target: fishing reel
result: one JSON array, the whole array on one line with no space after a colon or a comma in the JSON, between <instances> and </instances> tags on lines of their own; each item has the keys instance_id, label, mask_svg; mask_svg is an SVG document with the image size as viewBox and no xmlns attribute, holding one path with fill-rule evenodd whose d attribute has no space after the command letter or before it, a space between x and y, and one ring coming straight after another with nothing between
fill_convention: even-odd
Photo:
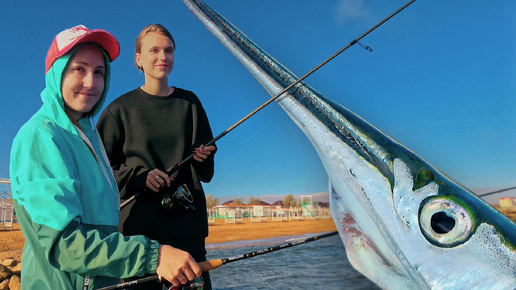
<instances>
[{"instance_id":1,"label":"fishing reel","mask_svg":"<svg viewBox=\"0 0 516 290\"><path fill-rule=\"evenodd\" d=\"M187 209L191 209L194 210L195 208L192 203L193 203L193 197L186 184L182 184L172 193L168 192L164 195L161 202L162 208L166 210L170 210L175 204L182 206Z\"/></svg>"}]
</instances>

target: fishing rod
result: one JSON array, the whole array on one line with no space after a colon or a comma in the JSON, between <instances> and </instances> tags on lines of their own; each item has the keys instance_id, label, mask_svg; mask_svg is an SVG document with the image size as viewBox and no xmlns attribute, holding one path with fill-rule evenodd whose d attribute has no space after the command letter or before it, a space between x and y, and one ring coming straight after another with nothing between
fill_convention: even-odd
<instances>
[{"instance_id":1,"label":"fishing rod","mask_svg":"<svg viewBox=\"0 0 516 290\"><path fill-rule=\"evenodd\" d=\"M297 239L291 242L279 245L275 247L266 248L255 252L250 252L245 254L223 259L215 259L199 263L203 272L210 271L218 268L228 263L237 261L276 251L283 249L310 242L322 239L328 237L333 236L338 234L338 231L334 231L328 233L316 236L301 239Z\"/></svg>"},{"instance_id":2,"label":"fishing rod","mask_svg":"<svg viewBox=\"0 0 516 290\"><path fill-rule=\"evenodd\" d=\"M333 236L338 234L338 231L334 231L327 233L323 234L306 238L298 239L294 241L276 246L236 256L223 259L214 259L198 263L200 267L202 272L207 272L218 268L228 263L237 261L276 251L306 243L322 239L328 237ZM98 289L101 290L107 290L120 289L126 287L144 283L149 281L162 280L157 274L153 276L147 277L128 282L123 283Z\"/></svg>"},{"instance_id":3,"label":"fishing rod","mask_svg":"<svg viewBox=\"0 0 516 290\"><path fill-rule=\"evenodd\" d=\"M509 187L511 188L507 188L495 191L482 194L481 194L477 196L481 197L493 194L500 193L506 191L513 190L511 189L516 189L516 187Z\"/></svg>"},{"instance_id":4,"label":"fishing rod","mask_svg":"<svg viewBox=\"0 0 516 290\"><path fill-rule=\"evenodd\" d=\"M246 116L224 131L203 146L210 146L233 130L241 124L278 98L290 89L309 76L350 47L359 42L362 38L366 36L400 12L417 0L412 0L388 16L371 28L348 44L311 70L290 85L285 88ZM183 165L194 157L194 152L179 163L175 164L169 171L168 174L170 175L176 172ZM122 210L126 205L137 197L140 193L137 193L132 196L120 205Z\"/></svg>"}]
</instances>

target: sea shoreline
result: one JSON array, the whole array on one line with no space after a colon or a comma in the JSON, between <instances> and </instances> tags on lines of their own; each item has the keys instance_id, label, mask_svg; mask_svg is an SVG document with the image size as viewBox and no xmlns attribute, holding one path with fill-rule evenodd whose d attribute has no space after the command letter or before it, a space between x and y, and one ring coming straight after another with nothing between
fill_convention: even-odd
<instances>
[{"instance_id":1,"label":"sea shoreline","mask_svg":"<svg viewBox=\"0 0 516 290\"><path fill-rule=\"evenodd\" d=\"M298 236L306 234L314 234L337 230L332 219L308 219L299 221L295 220L281 222L268 220L267 222L253 223L246 220L238 224L226 224L224 219L215 221L217 222L209 227L209 234L206 240L206 244L216 244L239 241L260 240L288 236Z\"/></svg>"}]
</instances>

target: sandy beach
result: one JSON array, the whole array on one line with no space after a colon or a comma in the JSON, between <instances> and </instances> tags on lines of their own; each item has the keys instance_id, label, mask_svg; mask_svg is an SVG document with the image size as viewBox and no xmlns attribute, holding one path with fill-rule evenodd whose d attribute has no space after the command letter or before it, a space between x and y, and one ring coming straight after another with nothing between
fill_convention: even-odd
<instances>
[{"instance_id":1,"label":"sandy beach","mask_svg":"<svg viewBox=\"0 0 516 290\"><path fill-rule=\"evenodd\" d=\"M215 224L209 227L209 235L206 241L207 244L215 244L233 241L252 240L263 239L284 236L293 236L307 234L315 234L328 231L335 231L336 228L332 219L311 220L278 222L279 221L271 221L259 223L251 223L245 219L243 223L237 224L226 224L224 219L218 219ZM12 231L8 230L4 230L0 231L0 261L10 257L21 261L23 245L25 240L18 224L15 224Z\"/></svg>"},{"instance_id":2,"label":"sandy beach","mask_svg":"<svg viewBox=\"0 0 516 290\"><path fill-rule=\"evenodd\" d=\"M294 236L306 234L315 234L328 231L336 231L335 225L332 219L305 220L301 221L271 222L271 221L260 223L250 223L246 220L241 224L224 224L224 220L222 218L221 220L217 220L215 225L209 227L209 235L206 241L208 244L229 242L230 241L253 240L270 238L284 236Z\"/></svg>"}]
</instances>

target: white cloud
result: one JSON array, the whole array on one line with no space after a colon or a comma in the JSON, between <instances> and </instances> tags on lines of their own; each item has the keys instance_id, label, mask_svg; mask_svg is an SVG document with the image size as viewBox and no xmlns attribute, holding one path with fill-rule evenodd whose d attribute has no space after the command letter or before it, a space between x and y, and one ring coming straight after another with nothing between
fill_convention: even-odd
<instances>
[{"instance_id":1,"label":"white cloud","mask_svg":"<svg viewBox=\"0 0 516 290\"><path fill-rule=\"evenodd\" d=\"M369 12L364 6L363 0L340 0L337 5L337 15L336 15L338 23L343 23L349 20L360 18L365 16L369 16Z\"/></svg>"}]
</instances>

